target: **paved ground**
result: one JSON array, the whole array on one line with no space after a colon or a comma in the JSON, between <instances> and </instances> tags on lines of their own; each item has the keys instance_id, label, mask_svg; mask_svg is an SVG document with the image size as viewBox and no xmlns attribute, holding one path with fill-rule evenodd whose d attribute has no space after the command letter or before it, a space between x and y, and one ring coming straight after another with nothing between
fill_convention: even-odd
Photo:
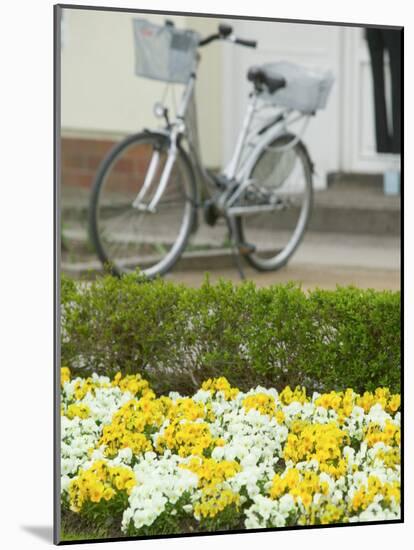
<instances>
[{"instance_id":1,"label":"paved ground","mask_svg":"<svg viewBox=\"0 0 414 550\"><path fill-rule=\"evenodd\" d=\"M259 273L246 266L246 278L254 280L259 287L291 280L300 282L304 289L319 287L324 288L333 288L337 285L354 285L364 288L387 289L400 289L400 239L398 233L399 197L384 197L379 188L349 186L345 189L339 186L316 194L315 212L321 212L322 232L319 228L307 232L304 240L286 267L276 272ZM168 274L165 278L195 286L201 285L205 271L210 272L213 281L223 277L236 281L240 280L237 270L227 249L205 251L201 253L189 252L186 259L177 265L173 273ZM84 214L87 194L77 193L64 193L62 218L68 220L65 229L68 236L76 240L86 240ZM205 225L201 220L199 231L192 239L192 245L220 247L227 237L226 227L222 222L213 228ZM82 263L61 267L76 278L76 270L82 271ZM266 242L269 235L257 228L253 242ZM86 266L100 268L94 254ZM168 230L170 223L163 223L156 231ZM342 216L344 224L338 223Z\"/></svg>"},{"instance_id":2,"label":"paved ground","mask_svg":"<svg viewBox=\"0 0 414 550\"><path fill-rule=\"evenodd\" d=\"M300 282L304 289L319 287L324 288L335 288L337 284L342 285L354 285L364 288L386 289L395 290L400 289L400 239L393 237L381 237L335 234L308 233L288 265L276 272L264 273L259 273L247 267L245 271L246 278L254 280L259 287L291 280ZM167 276L168 279L196 286L200 284L204 277L204 271L180 271L176 270ZM227 267L223 269L211 270L211 279L216 280L220 277L225 277L235 281L241 280L235 268Z\"/></svg>"},{"instance_id":3,"label":"paved ground","mask_svg":"<svg viewBox=\"0 0 414 550\"><path fill-rule=\"evenodd\" d=\"M371 288L379 290L400 290L400 275L398 271L388 270L368 269L332 266L313 266L291 261L290 265L274 273L258 273L249 268L245 270L246 279L253 280L257 286L265 286L292 281L298 282L304 290L318 288L335 289L337 285L343 286L352 285L362 288ZM167 275L165 279L182 283L195 287L200 286L204 278L204 272L196 271L176 272ZM221 277L237 282L241 280L235 269L216 270L210 274L210 280L214 282Z\"/></svg>"}]
</instances>

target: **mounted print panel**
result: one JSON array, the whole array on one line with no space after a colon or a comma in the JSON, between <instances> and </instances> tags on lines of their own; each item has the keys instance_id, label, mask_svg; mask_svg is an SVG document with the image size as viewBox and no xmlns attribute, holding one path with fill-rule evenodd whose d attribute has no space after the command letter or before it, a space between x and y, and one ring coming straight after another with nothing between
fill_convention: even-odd
<instances>
[{"instance_id":1,"label":"mounted print panel","mask_svg":"<svg viewBox=\"0 0 414 550\"><path fill-rule=\"evenodd\" d=\"M403 517L401 477L401 197L402 27L263 19L55 5L56 174L59 304L56 349L56 415L55 544L85 542L399 522Z\"/></svg>"}]
</instances>

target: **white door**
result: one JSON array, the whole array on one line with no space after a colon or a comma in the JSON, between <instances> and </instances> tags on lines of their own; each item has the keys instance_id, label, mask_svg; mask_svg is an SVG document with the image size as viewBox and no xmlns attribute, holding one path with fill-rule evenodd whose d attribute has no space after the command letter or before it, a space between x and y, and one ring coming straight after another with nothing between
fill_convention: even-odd
<instances>
[{"instance_id":1,"label":"white door","mask_svg":"<svg viewBox=\"0 0 414 550\"><path fill-rule=\"evenodd\" d=\"M225 160L229 158L245 107L250 86L245 76L249 66L276 60L285 60L300 64L332 69L336 79L326 108L319 112L311 121L304 138L316 168L315 187L324 187L326 183L326 174L330 172L381 173L390 169L399 169L399 155L377 154L375 142L374 104L370 60L363 29L354 27L276 22L228 20L238 37L258 39L258 49L250 49L230 44L223 44L223 156ZM390 87L388 86L388 98L390 102Z\"/></svg>"},{"instance_id":2,"label":"white door","mask_svg":"<svg viewBox=\"0 0 414 550\"><path fill-rule=\"evenodd\" d=\"M343 70L344 94L343 107L345 115L343 121L343 150L342 167L344 171L352 172L381 173L387 170L398 170L400 156L393 154L376 153L373 83L369 52L365 38L363 29L346 27L343 29L344 35L344 55ZM391 89L389 65L387 56L385 56L386 98L389 115L391 112ZM392 124L390 118L387 123Z\"/></svg>"},{"instance_id":3,"label":"white door","mask_svg":"<svg viewBox=\"0 0 414 550\"><path fill-rule=\"evenodd\" d=\"M230 44L223 44L224 57L223 70L224 93L223 98L223 156L225 160L229 159L236 135L242 118L251 84L247 82L246 75L249 66L267 62L284 60L311 67L331 68L336 79L330 95L326 109L318 112L316 116L312 117L304 138L316 167L315 187L325 187L327 172L337 171L340 162L341 112L340 106L342 78L340 69L341 49L341 29L333 26L277 22L229 20L237 37L258 40L258 49L252 49Z\"/></svg>"}]
</instances>

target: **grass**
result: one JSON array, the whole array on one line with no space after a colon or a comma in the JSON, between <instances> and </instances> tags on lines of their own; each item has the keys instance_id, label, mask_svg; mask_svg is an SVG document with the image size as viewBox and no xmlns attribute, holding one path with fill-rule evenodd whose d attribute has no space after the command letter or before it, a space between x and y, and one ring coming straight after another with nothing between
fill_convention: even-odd
<instances>
[{"instance_id":1,"label":"grass","mask_svg":"<svg viewBox=\"0 0 414 550\"><path fill-rule=\"evenodd\" d=\"M120 518L114 518L109 522L107 526L98 526L94 523L66 509L62 509L61 522L61 541L73 541L121 538L130 536L121 531L120 525L121 523ZM210 525L201 525L192 518L188 518L175 522L172 516L172 523L166 522L164 518L161 524L157 521L152 525L147 528L143 528L139 536L156 536L166 534L170 535L175 534L200 533L221 530L227 531L235 529L243 529L243 525L241 521L227 523L222 525L219 529Z\"/></svg>"},{"instance_id":2,"label":"grass","mask_svg":"<svg viewBox=\"0 0 414 550\"><path fill-rule=\"evenodd\" d=\"M63 509L61 517L61 541L91 540L95 539L116 538L125 536L117 525L110 524L106 527L100 526L99 527L76 514L68 510Z\"/></svg>"}]
</instances>

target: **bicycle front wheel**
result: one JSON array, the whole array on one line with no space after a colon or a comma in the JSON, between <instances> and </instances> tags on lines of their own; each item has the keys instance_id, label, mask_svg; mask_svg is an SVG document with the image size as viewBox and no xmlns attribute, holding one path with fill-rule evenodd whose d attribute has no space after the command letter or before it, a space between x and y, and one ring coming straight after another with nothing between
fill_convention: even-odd
<instances>
[{"instance_id":1,"label":"bicycle front wheel","mask_svg":"<svg viewBox=\"0 0 414 550\"><path fill-rule=\"evenodd\" d=\"M117 275L133 271L138 268L149 278L166 273L177 261L186 245L194 222L196 198L195 181L191 163L183 149L179 148L175 162L165 190L154 212L144 209L149 204L158 187L168 154L168 138L161 134L145 132L127 138L116 145L102 163L92 189L89 213L89 232L92 243L102 263L109 266L112 272ZM150 184L138 205L136 199L143 186L151 161L155 170Z\"/></svg>"},{"instance_id":2,"label":"bicycle front wheel","mask_svg":"<svg viewBox=\"0 0 414 550\"><path fill-rule=\"evenodd\" d=\"M239 211L244 213L236 217L236 228L240 242L249 244L252 251L244 256L249 264L261 271L277 270L287 263L299 244L305 232L311 212L313 195L312 178L312 165L304 144L300 141L291 147L289 143L296 137L287 133L266 146L253 167L249 176L250 183L239 202Z\"/></svg>"}]
</instances>

